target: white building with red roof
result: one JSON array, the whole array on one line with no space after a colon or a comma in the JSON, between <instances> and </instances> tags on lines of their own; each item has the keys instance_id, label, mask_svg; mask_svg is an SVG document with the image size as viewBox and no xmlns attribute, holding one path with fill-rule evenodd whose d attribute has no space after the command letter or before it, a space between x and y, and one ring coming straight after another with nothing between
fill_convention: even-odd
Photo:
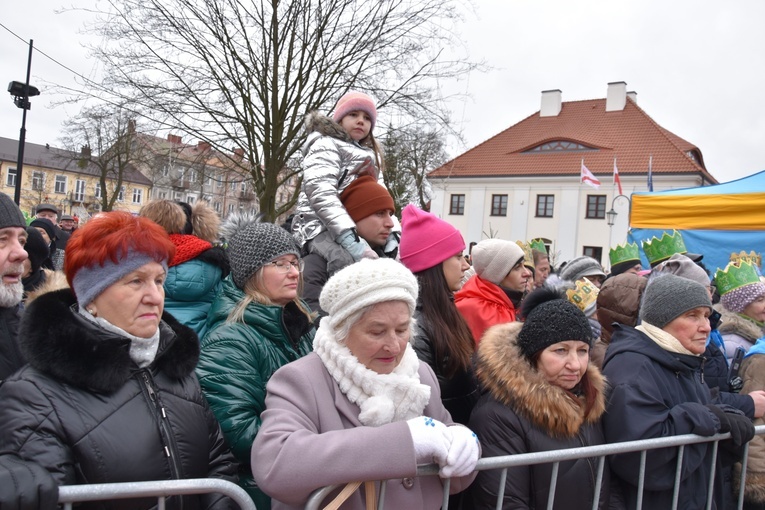
<instances>
[{"instance_id":1,"label":"white building with red roof","mask_svg":"<svg viewBox=\"0 0 765 510\"><path fill-rule=\"evenodd\" d=\"M540 110L431 172L429 177L435 191L430 211L450 222L461 231L468 245L489 237L526 241L536 237L544 239L557 264L583 254L593 256L608 267L608 249L626 241L631 192L648 191L649 166L654 191L701 186L718 183L706 168L699 148L659 125L637 105L635 92L627 92L626 82L608 83L607 98L601 99L563 102L561 90L543 91ZM580 182L582 163L601 182L597 189ZM620 197L613 175L616 164L624 197ZM607 213L612 210L616 213L613 226L609 226Z\"/></svg>"}]
</instances>

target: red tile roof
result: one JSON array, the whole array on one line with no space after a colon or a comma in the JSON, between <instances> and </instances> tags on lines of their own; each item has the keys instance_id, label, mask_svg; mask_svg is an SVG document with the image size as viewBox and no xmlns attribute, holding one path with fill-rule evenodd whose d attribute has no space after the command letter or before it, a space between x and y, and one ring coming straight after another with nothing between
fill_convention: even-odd
<instances>
[{"instance_id":1,"label":"red tile roof","mask_svg":"<svg viewBox=\"0 0 765 510\"><path fill-rule=\"evenodd\" d=\"M552 117L540 117L537 112L431 172L429 178L564 175L579 175L581 160L597 176L612 176L614 157L620 174L647 174L649 157L653 156L652 170L654 174L697 174L713 184L718 182L705 168L700 150L692 144L661 127L629 98L623 111L605 112L606 99L563 102L560 115ZM572 141L597 150L533 152L523 152L545 143L558 140ZM689 156L690 151L696 159Z\"/></svg>"}]
</instances>

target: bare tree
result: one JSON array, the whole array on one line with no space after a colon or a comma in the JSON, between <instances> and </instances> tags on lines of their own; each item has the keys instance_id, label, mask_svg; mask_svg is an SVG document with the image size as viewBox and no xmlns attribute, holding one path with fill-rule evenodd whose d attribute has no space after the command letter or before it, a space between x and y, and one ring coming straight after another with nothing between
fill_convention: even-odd
<instances>
[{"instance_id":1,"label":"bare tree","mask_svg":"<svg viewBox=\"0 0 765 510\"><path fill-rule=\"evenodd\" d=\"M465 0L289 0L107 0L108 7L88 29L107 42L93 52L105 65L103 94L119 96L119 101L129 101L133 108L151 111L154 119L206 142L224 154L233 146L245 149L245 157L235 164L250 177L262 211L269 220L293 208L297 196L277 205L277 193L299 170L284 171L290 158L298 149L301 139L301 123L306 112L316 109L329 110L337 99L350 88L358 88L374 95L382 109L399 118L429 119L429 123L447 127L449 118L436 80L459 78L477 66L462 57L446 59L444 49L458 46L455 27Z\"/></svg>"},{"instance_id":2,"label":"bare tree","mask_svg":"<svg viewBox=\"0 0 765 510\"><path fill-rule=\"evenodd\" d=\"M426 176L428 172L440 166L448 159L444 147L444 138L439 132L425 129L415 125L400 129L390 129L383 140L383 146L385 157L385 175L386 185L394 199L398 212L409 203L413 203L422 209L429 210L432 191Z\"/></svg>"},{"instance_id":3,"label":"bare tree","mask_svg":"<svg viewBox=\"0 0 765 510\"><path fill-rule=\"evenodd\" d=\"M123 110L105 105L83 108L78 116L70 119L65 123L63 136L60 140L66 150L61 152L60 158L68 158L82 169L90 168L94 169L100 185L100 197L96 197L102 211L112 211L115 203L119 198L126 177L141 161L143 155L133 142L136 135L135 122L129 113Z\"/></svg>"}]
</instances>

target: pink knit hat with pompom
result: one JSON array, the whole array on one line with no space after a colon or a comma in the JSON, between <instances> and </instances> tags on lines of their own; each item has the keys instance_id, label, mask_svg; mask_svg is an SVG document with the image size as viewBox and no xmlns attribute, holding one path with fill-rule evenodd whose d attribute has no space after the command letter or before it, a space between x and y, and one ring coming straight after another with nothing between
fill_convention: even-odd
<instances>
[{"instance_id":1,"label":"pink knit hat with pompom","mask_svg":"<svg viewBox=\"0 0 765 510\"><path fill-rule=\"evenodd\" d=\"M447 222L428 212L422 210L409 203L402 212L402 231L399 249L400 260L408 269L414 273L433 267L464 250L466 246L461 234L457 229Z\"/></svg>"}]
</instances>

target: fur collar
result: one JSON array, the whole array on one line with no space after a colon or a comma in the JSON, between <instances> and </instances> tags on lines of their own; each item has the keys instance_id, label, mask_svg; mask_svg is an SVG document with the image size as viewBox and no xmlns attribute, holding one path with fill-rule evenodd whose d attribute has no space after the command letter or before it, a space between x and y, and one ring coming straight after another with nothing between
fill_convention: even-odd
<instances>
[{"instance_id":1,"label":"fur collar","mask_svg":"<svg viewBox=\"0 0 765 510\"><path fill-rule=\"evenodd\" d=\"M566 438L575 436L584 424L596 423L605 412L605 379L597 368L591 363L587 370L587 374L596 392L595 403L589 414L585 416L583 398L573 398L569 392L546 381L542 375L532 368L517 348L517 337L523 324L515 322L500 325L490 328L483 337L478 350L477 375L483 385L497 401L511 408L519 415L555 437Z\"/></svg>"},{"instance_id":2,"label":"fur collar","mask_svg":"<svg viewBox=\"0 0 765 510\"><path fill-rule=\"evenodd\" d=\"M719 331L721 335L732 334L736 334L752 342L763 336L763 329L759 327L756 323L739 314L729 311L720 304L714 306L722 315L722 323L720 324Z\"/></svg>"},{"instance_id":3,"label":"fur collar","mask_svg":"<svg viewBox=\"0 0 765 510\"><path fill-rule=\"evenodd\" d=\"M97 392L110 393L120 388L138 368L129 357L130 340L92 324L77 313L75 296L69 288L42 295L29 305L22 320L19 335L21 348L31 366L65 383ZM164 373L174 379L180 379L192 373L199 358L199 341L194 332L176 321L171 315L165 313L160 328L160 343L157 355L150 368Z\"/></svg>"},{"instance_id":4,"label":"fur collar","mask_svg":"<svg viewBox=\"0 0 765 510\"><path fill-rule=\"evenodd\" d=\"M306 133L310 134L314 132L324 136L328 136L345 142L354 144L356 143L342 127L341 125L329 117L322 115L315 111L311 111L306 117L304 121L304 125Z\"/></svg>"}]
</instances>

